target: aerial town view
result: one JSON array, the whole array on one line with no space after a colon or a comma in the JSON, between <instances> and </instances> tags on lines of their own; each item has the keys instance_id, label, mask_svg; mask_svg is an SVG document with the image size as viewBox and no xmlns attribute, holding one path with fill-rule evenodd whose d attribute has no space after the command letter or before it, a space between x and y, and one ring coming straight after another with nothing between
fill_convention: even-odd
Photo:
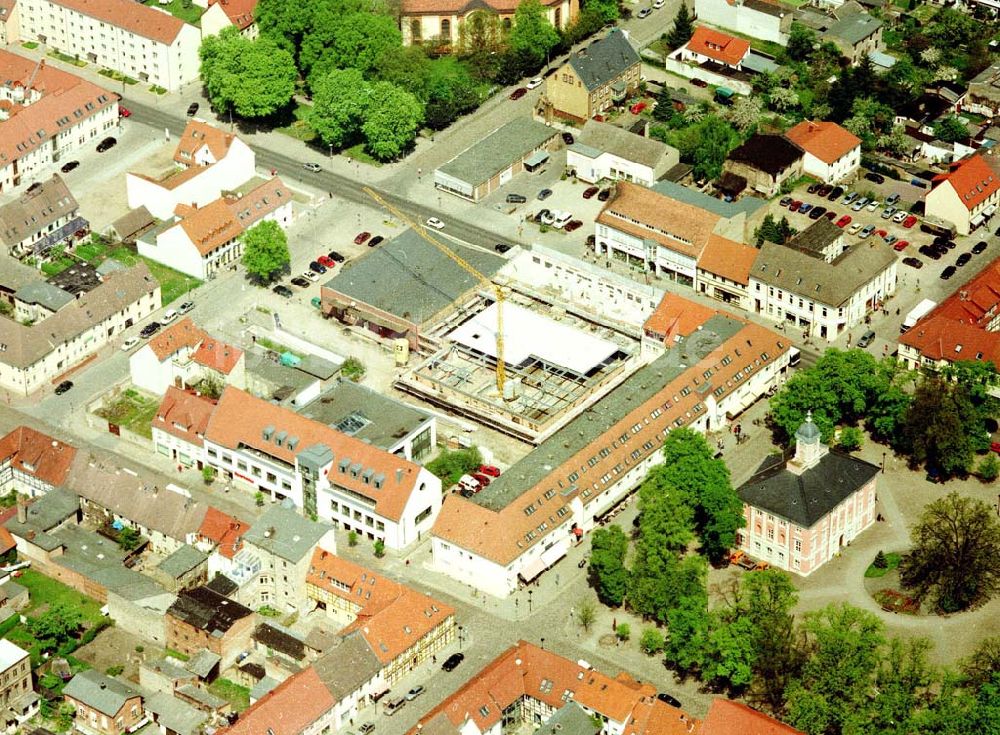
<instances>
[{"instance_id":1,"label":"aerial town view","mask_svg":"<svg viewBox=\"0 0 1000 735\"><path fill-rule=\"evenodd\" d=\"M0 0L0 735L1000 735L1000 37L1000 0Z\"/></svg>"}]
</instances>

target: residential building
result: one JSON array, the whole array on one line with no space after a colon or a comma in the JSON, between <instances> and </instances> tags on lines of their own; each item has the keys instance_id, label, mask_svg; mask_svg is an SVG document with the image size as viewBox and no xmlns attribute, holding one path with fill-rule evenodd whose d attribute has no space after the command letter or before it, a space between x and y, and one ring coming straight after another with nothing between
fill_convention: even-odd
<instances>
[{"instance_id":1,"label":"residential building","mask_svg":"<svg viewBox=\"0 0 1000 735\"><path fill-rule=\"evenodd\" d=\"M89 222L78 215L79 205L59 175L54 173L49 180L39 182L16 199L0 206L0 243L11 256L18 258L30 255L37 258L46 256L53 246L68 241L77 231L89 229Z\"/></svg>"},{"instance_id":2,"label":"residential building","mask_svg":"<svg viewBox=\"0 0 1000 735\"><path fill-rule=\"evenodd\" d=\"M216 35L226 27L235 27L242 36L249 39L254 39L258 37L259 33L254 14L258 0L208 0L208 6L199 20L203 38L212 35Z\"/></svg>"},{"instance_id":3,"label":"residential building","mask_svg":"<svg viewBox=\"0 0 1000 735\"><path fill-rule=\"evenodd\" d=\"M803 121L786 132L785 136L804 152L802 166L804 173L811 175L826 183L834 183L854 176L860 167L861 153L861 143L860 139L836 123L820 121Z\"/></svg>"},{"instance_id":4,"label":"residential building","mask_svg":"<svg viewBox=\"0 0 1000 735\"><path fill-rule=\"evenodd\" d=\"M20 395L27 396L96 353L128 328L160 308L160 286L143 262L125 270L112 272L104 276L100 285L73 301L53 315L31 326L9 319L0 319L0 386Z\"/></svg>"},{"instance_id":5,"label":"residential building","mask_svg":"<svg viewBox=\"0 0 1000 735\"><path fill-rule=\"evenodd\" d=\"M795 434L796 445L794 458L786 462L772 458L749 480L736 490L743 502L744 528L737 532L737 546L752 556L783 570L807 576L839 554L862 532L874 523L879 466L849 455L831 452L821 440L820 433L809 414Z\"/></svg>"},{"instance_id":6,"label":"residential building","mask_svg":"<svg viewBox=\"0 0 1000 735\"><path fill-rule=\"evenodd\" d=\"M846 331L863 324L866 315L881 308L882 303L897 290L897 259L894 252L882 242L859 243L851 247L844 246L842 230L828 220L822 218L784 245L764 242L750 272L749 295L754 313L817 338L833 341Z\"/></svg>"},{"instance_id":7,"label":"residential building","mask_svg":"<svg viewBox=\"0 0 1000 735\"><path fill-rule=\"evenodd\" d=\"M575 142L567 148L567 167L574 170L577 178L588 183L596 183L603 180L623 180L649 186L656 182L671 168L679 163L679 152L674 148L657 140L637 134L620 127L591 119L586 121L581 132L576 135Z\"/></svg>"},{"instance_id":8,"label":"residential building","mask_svg":"<svg viewBox=\"0 0 1000 735\"><path fill-rule=\"evenodd\" d=\"M829 25L821 34L821 38L834 44L852 65L858 65L872 53L883 51L882 27L883 21L863 11L852 12L849 8L853 8L857 3L845 3L837 12L838 18Z\"/></svg>"},{"instance_id":9,"label":"residential building","mask_svg":"<svg viewBox=\"0 0 1000 735\"><path fill-rule=\"evenodd\" d=\"M157 395L163 395L169 386L183 388L196 386L201 380L208 380L219 385L232 385L242 389L246 387L245 357L243 350L215 339L195 325L189 317L184 317L157 334L129 357L130 376L134 385Z\"/></svg>"},{"instance_id":10,"label":"residential building","mask_svg":"<svg viewBox=\"0 0 1000 735\"><path fill-rule=\"evenodd\" d=\"M899 338L898 359L910 369L940 370L956 361L990 362L1000 366L1000 258L989 264L923 317Z\"/></svg>"},{"instance_id":11,"label":"residential building","mask_svg":"<svg viewBox=\"0 0 1000 735\"><path fill-rule=\"evenodd\" d=\"M550 152L554 151L559 143L558 130L530 118L518 117L506 123L434 171L434 185L438 189L472 201L479 201L510 181L518 173L534 170L548 160Z\"/></svg>"},{"instance_id":12,"label":"residential building","mask_svg":"<svg viewBox=\"0 0 1000 735\"><path fill-rule=\"evenodd\" d=\"M290 499L296 508L348 530L354 530L373 541L381 539L389 549L407 548L432 526L440 508L442 495L440 481L423 467L372 446L356 438L229 386L224 392L210 420L205 439L205 461L227 479L236 479L273 500Z\"/></svg>"},{"instance_id":13,"label":"residential building","mask_svg":"<svg viewBox=\"0 0 1000 735\"><path fill-rule=\"evenodd\" d=\"M657 699L655 687L648 683L641 683L624 672L613 678L594 669L584 659L574 662L522 640L510 647L471 678L453 694L421 718L407 735L429 732L438 735L490 735L501 732L503 727L542 729L543 732L566 730L570 732L591 735L690 735L697 730L698 723L683 711ZM583 717L574 718L577 727L544 729L551 722L567 716L567 711L582 710Z\"/></svg>"},{"instance_id":14,"label":"residential building","mask_svg":"<svg viewBox=\"0 0 1000 735\"><path fill-rule=\"evenodd\" d=\"M668 431L685 425L699 432L722 429L767 391L785 380L790 344L768 329L710 309L705 318L679 319L661 354L556 432L471 499L449 494L432 531L433 569L490 594L504 598L557 563L608 512L639 485L649 470L663 459L658 450ZM688 308L701 309L681 299Z\"/></svg>"},{"instance_id":15,"label":"residential building","mask_svg":"<svg viewBox=\"0 0 1000 735\"><path fill-rule=\"evenodd\" d=\"M663 193L657 186L651 189L627 182L618 182L596 221L595 252L631 263L674 281L693 287L697 276L697 263L708 243L717 238L742 242L747 221L745 209L705 210L700 202L692 204Z\"/></svg>"},{"instance_id":16,"label":"residential building","mask_svg":"<svg viewBox=\"0 0 1000 735\"><path fill-rule=\"evenodd\" d=\"M169 385L151 423L152 439L155 451L177 462L179 467L195 467L200 470L204 467L204 439L208 424L217 402L216 400L192 390L185 390Z\"/></svg>"},{"instance_id":17,"label":"residential building","mask_svg":"<svg viewBox=\"0 0 1000 735\"><path fill-rule=\"evenodd\" d=\"M190 120L176 146L173 158L176 167L165 175L154 177L139 173L127 173L126 178L127 201L130 208L144 207L158 219L169 220L178 206L204 207L220 198L224 192L233 191L255 177L255 153L235 134L225 132L200 120Z\"/></svg>"},{"instance_id":18,"label":"residential building","mask_svg":"<svg viewBox=\"0 0 1000 735\"><path fill-rule=\"evenodd\" d=\"M948 172L935 177L931 190L925 196L925 211L927 215L953 224L959 234L968 235L995 213L1000 202L1000 162L995 155L988 151L974 154L951 165Z\"/></svg>"},{"instance_id":19,"label":"residential building","mask_svg":"<svg viewBox=\"0 0 1000 735\"><path fill-rule=\"evenodd\" d=\"M50 165L68 156L118 124L118 96L77 76L47 65L44 59L36 62L0 48L0 66L4 71L0 97L0 192L8 192L24 183L32 181ZM44 0L19 0L16 7L22 19L30 12L31 3ZM6 2L0 2L0 7L7 7ZM3 234L6 243L10 236Z\"/></svg>"},{"instance_id":20,"label":"residential building","mask_svg":"<svg viewBox=\"0 0 1000 735\"><path fill-rule=\"evenodd\" d=\"M146 711L157 726L160 735L199 735L205 730L209 720L209 714L168 693L156 692L144 702Z\"/></svg>"},{"instance_id":21,"label":"residential building","mask_svg":"<svg viewBox=\"0 0 1000 735\"><path fill-rule=\"evenodd\" d=\"M266 606L285 612L305 611L307 607L306 577L315 551L321 549L331 554L337 552L333 528L327 523L311 521L298 513L289 502L278 505L272 505L243 533L241 549L235 554L231 568L225 575L240 586L236 599L255 609Z\"/></svg>"},{"instance_id":22,"label":"residential building","mask_svg":"<svg viewBox=\"0 0 1000 735\"><path fill-rule=\"evenodd\" d=\"M421 343L423 329L482 287L482 281L469 273L452 259L410 229L349 263L321 287L322 312L345 324L367 330L386 340L406 339L410 350L417 350ZM487 279L503 266L505 259L497 255L446 241L445 245Z\"/></svg>"},{"instance_id":23,"label":"residential building","mask_svg":"<svg viewBox=\"0 0 1000 735\"><path fill-rule=\"evenodd\" d=\"M252 182L243 191L227 193L205 206L179 204L170 219L137 238L138 253L200 280L213 278L220 269L237 265L243 255L243 236L248 229L259 222L267 220L277 222L283 230L290 226L292 214L292 193L277 176L260 183Z\"/></svg>"},{"instance_id":24,"label":"residential building","mask_svg":"<svg viewBox=\"0 0 1000 735\"><path fill-rule=\"evenodd\" d=\"M18 42L20 39L20 13L17 0L0 0L0 46L4 46Z\"/></svg>"},{"instance_id":25,"label":"residential building","mask_svg":"<svg viewBox=\"0 0 1000 735\"><path fill-rule=\"evenodd\" d=\"M750 53L750 44L747 40L735 37L705 26L697 25L689 42L682 48L677 56L678 60L698 65L705 64L716 64L731 70L741 70L743 62Z\"/></svg>"},{"instance_id":26,"label":"residential building","mask_svg":"<svg viewBox=\"0 0 1000 735\"><path fill-rule=\"evenodd\" d=\"M454 609L448 605L325 550L317 548L312 555L305 586L309 601L342 626L340 637L357 631L368 644L382 666L381 674L386 687L391 687L411 671L434 660L435 656L455 642L457 630Z\"/></svg>"},{"instance_id":27,"label":"residential building","mask_svg":"<svg viewBox=\"0 0 1000 735\"><path fill-rule=\"evenodd\" d=\"M198 49L202 38L199 29L164 11L128 0L19 0L22 39L37 41L63 53L118 72L145 83L158 86L172 92L199 77Z\"/></svg>"},{"instance_id":28,"label":"residential building","mask_svg":"<svg viewBox=\"0 0 1000 735\"><path fill-rule=\"evenodd\" d=\"M219 574L226 574L231 571L234 557L243 547L243 535L251 525L210 506L207 510L201 526L198 530L193 541L196 548L212 552L208 561L208 576L210 580L216 579Z\"/></svg>"},{"instance_id":29,"label":"residential building","mask_svg":"<svg viewBox=\"0 0 1000 735\"><path fill-rule=\"evenodd\" d=\"M469 0L403 0L399 11L400 25L404 45L425 44L459 51L470 48L474 43L470 26L481 23L483 33L499 40L500 34L508 32L513 24L518 0L486 0L482 2L473 2ZM544 0L541 4L546 18L555 29L566 30L579 14L579 0Z\"/></svg>"},{"instance_id":30,"label":"residential building","mask_svg":"<svg viewBox=\"0 0 1000 735\"><path fill-rule=\"evenodd\" d=\"M763 713L749 707L743 703L721 698L714 698L707 716L698 731L698 735L735 735L743 733L757 735L806 735L801 731L793 728Z\"/></svg>"},{"instance_id":31,"label":"residential building","mask_svg":"<svg viewBox=\"0 0 1000 735\"><path fill-rule=\"evenodd\" d=\"M757 38L779 44L783 46L787 44L793 18L791 8L773 0L695 0L694 7L695 14L699 22L731 30L747 37Z\"/></svg>"},{"instance_id":32,"label":"residential building","mask_svg":"<svg viewBox=\"0 0 1000 735\"><path fill-rule=\"evenodd\" d=\"M235 663L238 655L251 648L251 638L256 622L256 615L252 610L203 586L180 592L166 613L167 647L191 657L206 649L220 658L220 670L224 670Z\"/></svg>"},{"instance_id":33,"label":"residential building","mask_svg":"<svg viewBox=\"0 0 1000 735\"><path fill-rule=\"evenodd\" d=\"M989 65L969 82L968 93L962 109L972 113L982 115L986 117L994 117L1000 114L1000 63Z\"/></svg>"},{"instance_id":34,"label":"residential building","mask_svg":"<svg viewBox=\"0 0 1000 735\"><path fill-rule=\"evenodd\" d=\"M741 193L746 187L767 198L775 196L786 181L794 180L801 176L803 168L803 150L793 142L782 135L755 133L749 139L729 153L723 166L723 180L727 175L740 179L730 191L735 194Z\"/></svg>"},{"instance_id":35,"label":"residential building","mask_svg":"<svg viewBox=\"0 0 1000 735\"><path fill-rule=\"evenodd\" d=\"M749 284L750 272L760 253L755 247L725 238L718 237L709 239L697 262L696 290L729 305L749 311L752 307L749 295Z\"/></svg>"},{"instance_id":36,"label":"residential building","mask_svg":"<svg viewBox=\"0 0 1000 735\"><path fill-rule=\"evenodd\" d=\"M75 707L74 727L86 735L122 735L136 731L148 721L144 708L141 694L119 680L105 675L93 669L88 669L77 674L64 686L63 693L65 701Z\"/></svg>"},{"instance_id":37,"label":"residential building","mask_svg":"<svg viewBox=\"0 0 1000 735\"><path fill-rule=\"evenodd\" d=\"M70 469L77 454L76 448L26 426L18 426L0 440L0 495L6 495L12 492L32 498L37 497L65 484Z\"/></svg>"},{"instance_id":38,"label":"residential building","mask_svg":"<svg viewBox=\"0 0 1000 735\"><path fill-rule=\"evenodd\" d=\"M39 697L35 692L32 684L31 661L29 653L6 639L0 639L0 708L18 724L22 724L37 713L39 706Z\"/></svg>"},{"instance_id":39,"label":"residential building","mask_svg":"<svg viewBox=\"0 0 1000 735\"><path fill-rule=\"evenodd\" d=\"M623 102L640 84L640 59L624 30L615 27L607 35L572 53L564 64L546 78L545 90L536 107L536 112L548 121L555 117L562 117L582 122Z\"/></svg>"}]
</instances>

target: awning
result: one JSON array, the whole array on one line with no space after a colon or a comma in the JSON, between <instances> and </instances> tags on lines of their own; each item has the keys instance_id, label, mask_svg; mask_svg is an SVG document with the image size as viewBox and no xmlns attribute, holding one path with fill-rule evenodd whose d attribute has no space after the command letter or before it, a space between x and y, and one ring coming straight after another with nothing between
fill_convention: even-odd
<instances>
[{"instance_id":1,"label":"awning","mask_svg":"<svg viewBox=\"0 0 1000 735\"><path fill-rule=\"evenodd\" d=\"M978 226L983 222L985 217L985 213L980 213L971 219L970 223L970 227L974 228Z\"/></svg>"},{"instance_id":2,"label":"awning","mask_svg":"<svg viewBox=\"0 0 1000 735\"><path fill-rule=\"evenodd\" d=\"M519 573L519 576L524 582L529 583L539 576L547 567L542 557L539 557L526 565Z\"/></svg>"},{"instance_id":3,"label":"awning","mask_svg":"<svg viewBox=\"0 0 1000 735\"><path fill-rule=\"evenodd\" d=\"M984 217L989 217L993 215L997 210L997 204L990 204L983 212Z\"/></svg>"},{"instance_id":4,"label":"awning","mask_svg":"<svg viewBox=\"0 0 1000 735\"><path fill-rule=\"evenodd\" d=\"M524 161L524 165L531 167L540 165L549 159L549 152L543 149L535 152Z\"/></svg>"},{"instance_id":5,"label":"awning","mask_svg":"<svg viewBox=\"0 0 1000 735\"><path fill-rule=\"evenodd\" d=\"M542 553L540 560L544 563L546 569L552 566L561 559L566 556L567 552L566 548L560 544L549 549Z\"/></svg>"}]
</instances>

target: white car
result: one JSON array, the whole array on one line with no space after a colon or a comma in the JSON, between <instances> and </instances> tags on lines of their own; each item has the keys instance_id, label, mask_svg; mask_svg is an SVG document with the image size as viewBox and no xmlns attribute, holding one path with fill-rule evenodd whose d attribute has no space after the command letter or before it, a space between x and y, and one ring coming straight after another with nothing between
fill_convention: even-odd
<instances>
[{"instance_id":1,"label":"white car","mask_svg":"<svg viewBox=\"0 0 1000 735\"><path fill-rule=\"evenodd\" d=\"M302 277L312 282L317 282L319 279L319 275L309 270L302 273Z\"/></svg>"},{"instance_id":2,"label":"white car","mask_svg":"<svg viewBox=\"0 0 1000 735\"><path fill-rule=\"evenodd\" d=\"M435 217L430 217L432 218L427 219L425 224L429 227L439 230L444 229L444 223L439 219Z\"/></svg>"},{"instance_id":3,"label":"white car","mask_svg":"<svg viewBox=\"0 0 1000 735\"><path fill-rule=\"evenodd\" d=\"M309 162L302 165L307 170L313 172L318 172L322 171L322 167L317 163L313 162Z\"/></svg>"},{"instance_id":4,"label":"white car","mask_svg":"<svg viewBox=\"0 0 1000 735\"><path fill-rule=\"evenodd\" d=\"M861 230L864 225L861 223L853 223L848 230L849 235L856 235Z\"/></svg>"},{"instance_id":5,"label":"white car","mask_svg":"<svg viewBox=\"0 0 1000 735\"><path fill-rule=\"evenodd\" d=\"M637 12L637 16L639 19L643 19L649 16L652 12L651 8L646 7Z\"/></svg>"},{"instance_id":6,"label":"white car","mask_svg":"<svg viewBox=\"0 0 1000 735\"><path fill-rule=\"evenodd\" d=\"M128 351L140 343L140 338L134 336L128 338L122 343L121 350L124 351Z\"/></svg>"},{"instance_id":7,"label":"white car","mask_svg":"<svg viewBox=\"0 0 1000 735\"><path fill-rule=\"evenodd\" d=\"M904 210L900 210L893 215L892 220L895 223L901 223L909 216L908 212Z\"/></svg>"},{"instance_id":8,"label":"white car","mask_svg":"<svg viewBox=\"0 0 1000 735\"><path fill-rule=\"evenodd\" d=\"M526 85L529 90L534 89L542 85L544 79L537 77L530 80Z\"/></svg>"},{"instance_id":9,"label":"white car","mask_svg":"<svg viewBox=\"0 0 1000 735\"><path fill-rule=\"evenodd\" d=\"M171 309L164 313L162 319L162 323L166 324L172 322L178 317L178 313L175 309Z\"/></svg>"},{"instance_id":10,"label":"white car","mask_svg":"<svg viewBox=\"0 0 1000 735\"><path fill-rule=\"evenodd\" d=\"M664 7L664 0L655 0L652 7L655 9L659 9L663 7Z\"/></svg>"},{"instance_id":11,"label":"white car","mask_svg":"<svg viewBox=\"0 0 1000 735\"><path fill-rule=\"evenodd\" d=\"M570 212L556 210L553 212L554 220L552 225L558 229L563 228L572 218L572 213Z\"/></svg>"},{"instance_id":12,"label":"white car","mask_svg":"<svg viewBox=\"0 0 1000 735\"><path fill-rule=\"evenodd\" d=\"M872 212L876 211L880 207L880 203L876 200L872 200L866 207L867 211Z\"/></svg>"}]
</instances>

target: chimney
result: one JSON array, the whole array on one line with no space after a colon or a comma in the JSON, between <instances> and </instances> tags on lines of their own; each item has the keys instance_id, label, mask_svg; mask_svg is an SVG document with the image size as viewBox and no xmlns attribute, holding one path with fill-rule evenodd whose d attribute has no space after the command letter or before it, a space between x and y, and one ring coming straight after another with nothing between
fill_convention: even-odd
<instances>
[{"instance_id":1,"label":"chimney","mask_svg":"<svg viewBox=\"0 0 1000 735\"><path fill-rule=\"evenodd\" d=\"M27 514L26 505L22 502L17 502L17 519L18 523L22 524L26 523L27 518Z\"/></svg>"},{"instance_id":2,"label":"chimney","mask_svg":"<svg viewBox=\"0 0 1000 735\"><path fill-rule=\"evenodd\" d=\"M403 471L400 467L396 471L397 483L401 483L403 476Z\"/></svg>"}]
</instances>

